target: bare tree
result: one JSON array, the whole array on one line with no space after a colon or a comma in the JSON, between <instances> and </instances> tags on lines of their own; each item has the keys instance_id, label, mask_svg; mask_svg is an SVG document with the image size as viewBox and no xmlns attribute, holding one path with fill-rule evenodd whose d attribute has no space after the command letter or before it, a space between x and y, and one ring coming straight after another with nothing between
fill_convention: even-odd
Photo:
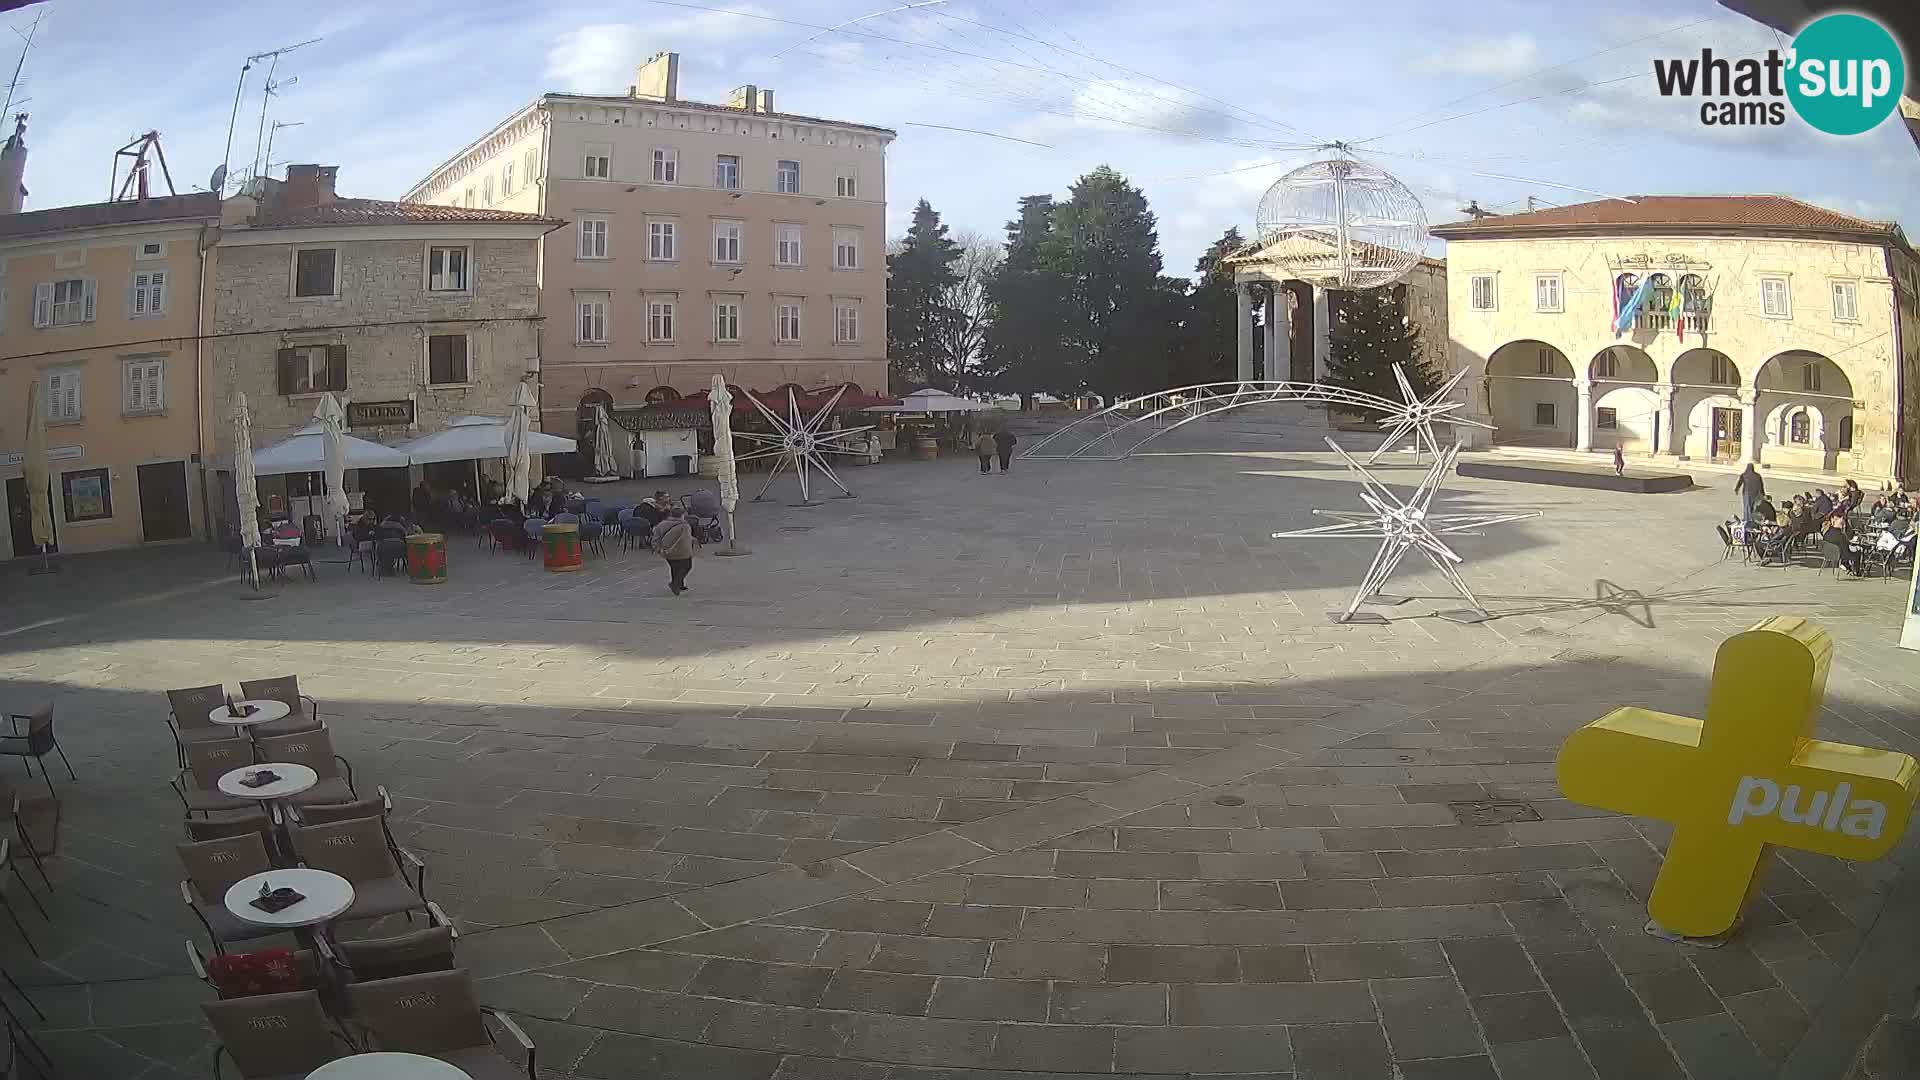
<instances>
[{"instance_id":1,"label":"bare tree","mask_svg":"<svg viewBox=\"0 0 1920 1080\"><path fill-rule=\"evenodd\" d=\"M952 238L962 254L952 267L959 280L945 290L944 303L952 314L941 335L940 375L957 390L969 388L968 383L977 381L976 372L983 353L987 331L994 315L987 285L997 271L1004 257L1002 244L974 230L963 230Z\"/></svg>"}]
</instances>

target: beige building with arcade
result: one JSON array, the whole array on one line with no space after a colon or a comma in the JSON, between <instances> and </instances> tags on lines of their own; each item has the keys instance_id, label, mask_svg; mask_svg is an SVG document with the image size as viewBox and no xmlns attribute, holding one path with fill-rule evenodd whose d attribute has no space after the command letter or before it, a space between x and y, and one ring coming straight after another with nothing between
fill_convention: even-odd
<instances>
[{"instance_id":1,"label":"beige building with arcade","mask_svg":"<svg viewBox=\"0 0 1920 1080\"><path fill-rule=\"evenodd\" d=\"M885 215L887 129L777 112L771 90L741 86L724 106L681 98L678 54L662 53L644 63L624 96L546 93L435 169L405 196L411 202L533 213L569 222L544 241L541 266L543 427L571 433L582 398L600 389L621 405L663 400L705 389L716 372L743 389L771 390L792 383L807 389L848 382L882 394L887 389Z\"/></svg>"},{"instance_id":2,"label":"beige building with arcade","mask_svg":"<svg viewBox=\"0 0 1920 1080\"><path fill-rule=\"evenodd\" d=\"M1472 368L1470 408L1491 424L1495 444L1641 455L1827 472L1880 484L1920 474L1920 305L1920 261L1897 225L1856 218L1778 195L1654 196L1595 202L1441 225L1432 232L1447 241L1452 368ZM1646 281L1647 297L1624 332L1615 334L1616 313Z\"/></svg>"}]
</instances>

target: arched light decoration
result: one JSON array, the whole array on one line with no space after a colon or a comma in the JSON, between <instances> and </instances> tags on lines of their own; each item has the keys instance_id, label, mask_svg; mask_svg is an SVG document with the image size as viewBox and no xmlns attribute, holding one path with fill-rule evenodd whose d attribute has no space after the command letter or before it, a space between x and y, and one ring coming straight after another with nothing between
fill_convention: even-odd
<instances>
[{"instance_id":1,"label":"arched light decoration","mask_svg":"<svg viewBox=\"0 0 1920 1080\"><path fill-rule=\"evenodd\" d=\"M1386 171L1348 156L1342 144L1330 144L1337 156L1295 169L1278 179L1261 198L1255 222L1263 259L1275 265L1282 277L1301 280L1322 288L1354 290L1378 288L1399 281L1419 262L1428 241L1428 221L1418 197Z\"/></svg>"}]
</instances>

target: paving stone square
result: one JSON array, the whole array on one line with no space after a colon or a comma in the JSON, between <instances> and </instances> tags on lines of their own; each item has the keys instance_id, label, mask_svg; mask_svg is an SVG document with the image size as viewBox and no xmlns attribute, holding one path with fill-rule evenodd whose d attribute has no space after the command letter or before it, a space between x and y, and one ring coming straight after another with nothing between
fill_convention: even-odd
<instances>
[{"instance_id":1,"label":"paving stone square","mask_svg":"<svg viewBox=\"0 0 1920 1080\"><path fill-rule=\"evenodd\" d=\"M1739 932L1719 950L1672 944L1641 933L1668 829L1565 801L1552 762L1566 735L1620 704L1701 716L1715 646L1774 613L1813 617L1836 641L1821 735L1912 752L1920 742L1920 666L1895 647L1906 581L1841 581L1810 567L1761 569L1724 556L1712 526L1735 506L1728 480L1709 472L1692 492L1647 496L1453 479L1443 500L1453 508L1541 511L1542 517L1459 539L1466 578L1495 617L1468 627L1434 617L1460 605L1437 573L1405 565L1383 624L1333 625L1372 550L1268 535L1356 505L1356 486L1298 417L1228 414L1125 462L1020 462L984 477L970 459L847 468L857 500L742 505L743 558L698 557L686 596L671 596L661 562L614 546L571 575L454 536L446 585L372 578L321 556L318 576L255 598L199 547L71 559L57 581L0 568L0 701L17 713L52 699L77 781L54 769L60 814L50 896L35 877L7 891L38 956L0 929L0 959L47 1015L33 1030L69 1076L157 1080L208 1075L214 1050L182 943L205 935L179 900L181 821L165 689L292 673L314 698L361 794L390 793L394 838L426 861L428 893L461 928L459 954L485 1001L523 1019L551 1079L950 1080L1207 1076L1442 1080L1771 1076L1819 1024L1897 881L1898 861L1859 865L1791 852L1771 858ZM8 775L24 797L46 794L39 770ZM1409 488L1420 470L1402 458L1382 471Z\"/></svg>"}]
</instances>

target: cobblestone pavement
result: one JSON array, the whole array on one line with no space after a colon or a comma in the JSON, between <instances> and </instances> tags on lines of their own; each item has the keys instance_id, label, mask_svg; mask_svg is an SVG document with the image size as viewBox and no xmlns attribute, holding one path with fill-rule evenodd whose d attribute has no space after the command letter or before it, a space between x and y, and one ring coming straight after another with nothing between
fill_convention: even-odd
<instances>
[{"instance_id":1,"label":"cobblestone pavement","mask_svg":"<svg viewBox=\"0 0 1920 1080\"><path fill-rule=\"evenodd\" d=\"M0 930L0 956L50 1016L40 1035L76 1078L206 1076L212 1050L180 944L197 933L181 905L164 688L295 672L315 697L362 790L391 790L400 840L427 860L430 892L463 927L459 953L489 1002L526 1019L546 1077L888 1080L1215 1076L1424 1080L1763 1077L1794 1048L1878 912L1892 869L1789 854L1772 860L1739 937L1718 951L1674 947L1640 932L1663 829L1565 802L1551 779L1556 744L1575 727L1627 702L1699 715L1714 647L1725 636L1776 612L1813 616L1838 642L1823 736L1913 748L1920 667L1892 646L1905 585L1724 562L1711 526L1733 502L1723 488L1645 497L1455 480L1453 506L1540 508L1546 517L1459 540L1469 580L1501 618L1463 627L1430 616L1455 605L1436 574L1407 574L1386 626L1332 626L1371 549L1267 537L1356 500L1342 468L1301 434L1244 422L1194 425L1161 455L1117 463L1020 463L982 478L971 460L847 469L862 498L808 508L755 504L741 515L750 558L699 558L686 597L671 597L657 559L613 550L570 576L454 540L446 586L371 579L331 563L262 601L223 581L152 602L64 608L55 595L13 605L8 626L72 617L0 638L0 697L15 708L52 697L80 781L66 782L49 923L12 895L42 960ZM1463 803L1516 803L1492 824Z\"/></svg>"}]
</instances>

